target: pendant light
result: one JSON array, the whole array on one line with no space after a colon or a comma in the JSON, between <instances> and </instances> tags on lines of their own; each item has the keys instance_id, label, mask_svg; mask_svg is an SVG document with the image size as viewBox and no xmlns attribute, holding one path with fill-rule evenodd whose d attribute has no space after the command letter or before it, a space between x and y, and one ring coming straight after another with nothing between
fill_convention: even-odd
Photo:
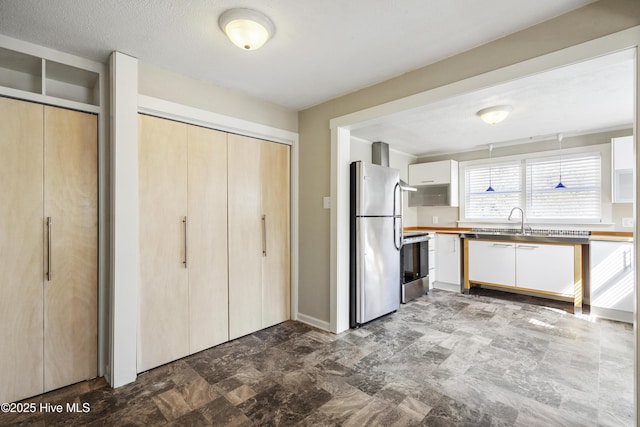
<instances>
[{"instance_id":1,"label":"pendant light","mask_svg":"<svg viewBox=\"0 0 640 427\"><path fill-rule=\"evenodd\" d=\"M493 192L495 191L492 186L492 156L493 144L489 144L490 165L489 176L489 185L487 189L484 191L489 192Z\"/></svg>"},{"instance_id":2,"label":"pendant light","mask_svg":"<svg viewBox=\"0 0 640 427\"><path fill-rule=\"evenodd\" d=\"M557 139L559 143L560 148L560 152L559 177L559 181L557 185L554 187L557 189L563 189L567 187L562 183L562 143L563 137L562 133L557 134Z\"/></svg>"}]
</instances>

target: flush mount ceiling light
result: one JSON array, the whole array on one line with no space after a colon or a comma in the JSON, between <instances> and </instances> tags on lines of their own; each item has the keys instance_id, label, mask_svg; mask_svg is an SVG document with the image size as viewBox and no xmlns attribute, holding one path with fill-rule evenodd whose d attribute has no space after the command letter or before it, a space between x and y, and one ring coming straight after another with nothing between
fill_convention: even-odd
<instances>
[{"instance_id":1,"label":"flush mount ceiling light","mask_svg":"<svg viewBox=\"0 0 640 427\"><path fill-rule=\"evenodd\" d=\"M266 43L275 31L275 27L272 21L265 15L260 12L250 9L239 8L225 11L219 18L219 26L228 37L235 45L244 50L254 50L259 48Z\"/></svg>"},{"instance_id":2,"label":"flush mount ceiling light","mask_svg":"<svg viewBox=\"0 0 640 427\"><path fill-rule=\"evenodd\" d=\"M498 106L494 106L483 109L477 112L477 115L485 122L489 124L496 124L504 120L509 114L513 109L513 107L509 105L500 105Z\"/></svg>"}]
</instances>

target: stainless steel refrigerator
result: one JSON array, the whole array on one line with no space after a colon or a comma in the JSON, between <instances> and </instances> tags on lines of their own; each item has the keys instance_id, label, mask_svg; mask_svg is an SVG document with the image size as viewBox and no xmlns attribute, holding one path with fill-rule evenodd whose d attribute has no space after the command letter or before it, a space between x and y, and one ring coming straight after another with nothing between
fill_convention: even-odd
<instances>
[{"instance_id":1,"label":"stainless steel refrigerator","mask_svg":"<svg viewBox=\"0 0 640 427\"><path fill-rule=\"evenodd\" d=\"M354 328L398 309L400 304L400 255L402 222L401 211L401 192L399 182L399 170L358 161L351 163L350 246L350 327Z\"/></svg>"}]
</instances>

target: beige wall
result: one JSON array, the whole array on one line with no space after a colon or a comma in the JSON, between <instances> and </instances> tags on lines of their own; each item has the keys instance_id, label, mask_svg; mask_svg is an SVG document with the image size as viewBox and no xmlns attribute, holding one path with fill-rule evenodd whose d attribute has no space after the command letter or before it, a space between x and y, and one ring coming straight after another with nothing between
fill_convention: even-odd
<instances>
[{"instance_id":1,"label":"beige wall","mask_svg":"<svg viewBox=\"0 0 640 427\"><path fill-rule=\"evenodd\" d=\"M458 81L626 29L640 24L640 2L636 0L602 0L530 28L436 63L300 112L298 124L300 140L300 251L299 298L299 312L322 321L329 322L330 262L330 211L322 208L322 197L330 194L331 140L329 120L344 115Z\"/></svg>"},{"instance_id":2,"label":"beige wall","mask_svg":"<svg viewBox=\"0 0 640 427\"><path fill-rule=\"evenodd\" d=\"M226 88L178 74L151 64L139 61L138 72L138 89L140 94L157 98L219 114L241 119L288 131L297 132L298 117L296 111Z\"/></svg>"}]
</instances>

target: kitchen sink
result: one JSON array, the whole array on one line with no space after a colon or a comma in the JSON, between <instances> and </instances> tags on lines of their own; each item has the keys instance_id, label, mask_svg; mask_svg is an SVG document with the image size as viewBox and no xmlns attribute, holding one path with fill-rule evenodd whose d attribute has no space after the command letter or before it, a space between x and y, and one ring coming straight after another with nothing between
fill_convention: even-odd
<instances>
[{"instance_id":1,"label":"kitchen sink","mask_svg":"<svg viewBox=\"0 0 640 427\"><path fill-rule=\"evenodd\" d=\"M523 234L519 229L506 229L479 228L461 234L461 238L469 238L489 240L495 240L524 242L555 243L589 244L590 231L572 230L532 229L526 227Z\"/></svg>"}]
</instances>

